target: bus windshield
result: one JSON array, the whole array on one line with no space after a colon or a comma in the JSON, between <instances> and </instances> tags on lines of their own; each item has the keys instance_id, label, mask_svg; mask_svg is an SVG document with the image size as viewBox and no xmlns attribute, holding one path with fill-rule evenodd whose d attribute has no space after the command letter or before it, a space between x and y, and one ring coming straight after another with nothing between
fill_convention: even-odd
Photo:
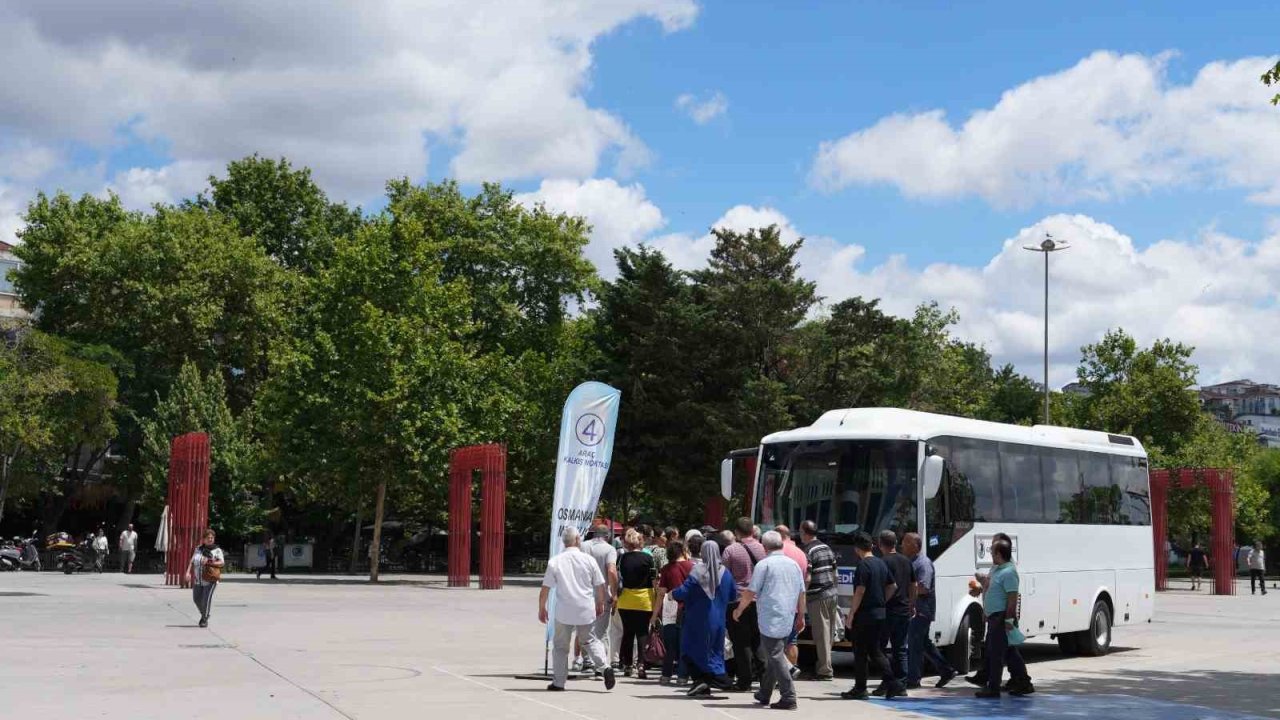
<instances>
[{"instance_id":1,"label":"bus windshield","mask_svg":"<svg viewBox=\"0 0 1280 720\"><path fill-rule=\"evenodd\" d=\"M888 529L901 533L916 530L918 444L914 441L864 440L823 440L763 445L756 499L756 515L762 528L786 523L796 532L803 520L813 520L823 536L846 535L861 531L873 534Z\"/></svg>"}]
</instances>

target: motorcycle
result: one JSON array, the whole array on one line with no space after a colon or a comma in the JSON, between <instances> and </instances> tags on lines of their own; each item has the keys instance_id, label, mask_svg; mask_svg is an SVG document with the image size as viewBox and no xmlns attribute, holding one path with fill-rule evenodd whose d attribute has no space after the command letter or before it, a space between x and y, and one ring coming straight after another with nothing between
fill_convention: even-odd
<instances>
[{"instance_id":1,"label":"motorcycle","mask_svg":"<svg viewBox=\"0 0 1280 720\"><path fill-rule=\"evenodd\" d=\"M38 548L36 544L37 540L34 536L22 541L19 545L19 549L21 554L20 561L22 569L32 571L39 572L43 569Z\"/></svg>"},{"instance_id":2,"label":"motorcycle","mask_svg":"<svg viewBox=\"0 0 1280 720\"><path fill-rule=\"evenodd\" d=\"M56 556L57 567L65 574L69 575L76 572L85 570L92 565L92 560L86 559L86 552L90 553L94 552L89 547L86 551L82 551L81 547L73 547L62 549Z\"/></svg>"},{"instance_id":3,"label":"motorcycle","mask_svg":"<svg viewBox=\"0 0 1280 720\"><path fill-rule=\"evenodd\" d=\"M5 540L0 546L0 570L7 571L17 571L21 566L21 554L12 540Z\"/></svg>"}]
</instances>

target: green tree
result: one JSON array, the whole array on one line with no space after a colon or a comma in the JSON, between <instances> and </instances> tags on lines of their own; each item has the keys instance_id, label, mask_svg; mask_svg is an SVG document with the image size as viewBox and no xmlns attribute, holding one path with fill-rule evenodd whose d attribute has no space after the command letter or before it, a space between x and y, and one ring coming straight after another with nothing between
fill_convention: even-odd
<instances>
[{"instance_id":1,"label":"green tree","mask_svg":"<svg viewBox=\"0 0 1280 720\"><path fill-rule=\"evenodd\" d=\"M1111 330L1100 342L1082 347L1082 360L1076 376L1090 394L1072 402L1073 423L1080 427L1137 436L1152 453L1177 456L1199 427L1201 411L1195 392L1191 389L1196 383L1197 368L1190 360L1194 348L1167 340L1158 340L1149 348L1139 348L1135 340L1122 330Z\"/></svg>"},{"instance_id":2,"label":"green tree","mask_svg":"<svg viewBox=\"0 0 1280 720\"><path fill-rule=\"evenodd\" d=\"M1154 466L1169 468L1221 468L1231 470L1234 478L1234 506L1236 521L1236 537L1243 539L1266 539L1275 532L1270 505L1271 494L1266 483L1268 465L1259 463L1258 458L1263 455L1255 434L1230 432L1209 413L1201 413L1196 419L1188 440L1175 455L1157 451L1151 456ZM1169 495L1169 510L1170 528L1177 536L1206 535L1210 529L1210 495L1204 487L1188 488L1171 488Z\"/></svg>"},{"instance_id":3,"label":"green tree","mask_svg":"<svg viewBox=\"0 0 1280 720\"><path fill-rule=\"evenodd\" d=\"M992 392L980 414L981 418L999 422L1017 424L1033 424L1040 420L1042 411L1042 397L1041 388L1032 380L1018 373L1011 364L1007 364L994 372Z\"/></svg>"},{"instance_id":4,"label":"green tree","mask_svg":"<svg viewBox=\"0 0 1280 720\"><path fill-rule=\"evenodd\" d=\"M263 513L257 467L260 450L250 431L247 414L240 419L234 418L227 403L225 383L217 372L202 375L193 362L183 364L167 396L159 400L152 415L142 421L143 445L143 470L146 483L144 499L158 506L164 505L168 486L168 472L171 443L176 436L191 432L204 432L210 436L210 524L224 534L241 537L261 528Z\"/></svg>"},{"instance_id":5,"label":"green tree","mask_svg":"<svg viewBox=\"0 0 1280 720\"><path fill-rule=\"evenodd\" d=\"M12 482L23 466L45 458L56 450L58 439L55 433L54 403L59 396L72 390L65 367L60 362L59 346L51 339L36 331L22 331L13 343L0 341L0 520L3 520L5 504Z\"/></svg>"},{"instance_id":6,"label":"green tree","mask_svg":"<svg viewBox=\"0 0 1280 720\"><path fill-rule=\"evenodd\" d=\"M1280 62L1277 62L1275 66L1269 69L1261 75L1261 80L1265 86L1270 87L1274 85L1280 85ZM1271 98L1271 104L1276 105L1280 105L1280 92Z\"/></svg>"},{"instance_id":7,"label":"green tree","mask_svg":"<svg viewBox=\"0 0 1280 720\"><path fill-rule=\"evenodd\" d=\"M210 194L195 201L198 206L210 207L231 219L243 235L254 238L268 255L285 267L311 274L329 262L336 238L354 234L361 221L360 209L331 202L312 178L309 168L294 169L287 159L271 160L254 155L228 164L226 178L209 177Z\"/></svg>"}]
</instances>

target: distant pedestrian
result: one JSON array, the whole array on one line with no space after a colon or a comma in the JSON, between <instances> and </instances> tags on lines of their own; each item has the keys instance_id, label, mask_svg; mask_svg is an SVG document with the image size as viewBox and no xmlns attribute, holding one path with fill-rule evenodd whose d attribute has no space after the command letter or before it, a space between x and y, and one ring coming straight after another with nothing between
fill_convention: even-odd
<instances>
[{"instance_id":1,"label":"distant pedestrian","mask_svg":"<svg viewBox=\"0 0 1280 720\"><path fill-rule=\"evenodd\" d=\"M653 557L642 550L643 539L639 531L632 529L627 532L623 542L628 551L618 559L618 610L623 626L620 654L624 675L630 677L633 672L633 658L636 678L647 679L644 652L648 639L649 623L653 611L654 591L657 575Z\"/></svg>"},{"instance_id":2,"label":"distant pedestrian","mask_svg":"<svg viewBox=\"0 0 1280 720\"><path fill-rule=\"evenodd\" d=\"M569 657L573 637L584 638L585 650L597 668L602 666L606 689L613 689L615 682L614 672L608 665L604 649L591 632L594 621L605 612L605 579L594 559L582 552L579 531L570 525L562 534L563 551L548 561L539 598L539 620L544 624L549 622L548 601L551 590L556 591L553 633L553 682L547 687L547 691L563 691L567 680Z\"/></svg>"},{"instance_id":3,"label":"distant pedestrian","mask_svg":"<svg viewBox=\"0 0 1280 720\"><path fill-rule=\"evenodd\" d=\"M709 695L712 688L726 689L731 683L726 675L724 655L727 610L738 597L736 586L731 575L722 565L719 547L715 542L696 536L689 541L689 548L698 551L700 560L694 566L684 584L671 593L673 598L685 604L684 620L681 635L681 651L691 677L692 686L686 694L690 696Z\"/></svg>"},{"instance_id":4,"label":"distant pedestrian","mask_svg":"<svg viewBox=\"0 0 1280 720\"><path fill-rule=\"evenodd\" d=\"M616 605L614 590L618 583L617 559L618 555L612 543L612 532L609 524L601 523L595 527L591 540L584 545L584 550L597 564L606 582L605 595L605 611L593 620L590 636L601 644L606 658L610 658L617 649L622 630L611 634L611 623ZM610 663L593 667L590 655L585 658L583 669L593 669L596 674L601 674Z\"/></svg>"},{"instance_id":5,"label":"distant pedestrian","mask_svg":"<svg viewBox=\"0 0 1280 720\"><path fill-rule=\"evenodd\" d=\"M1191 578L1191 590L1200 590L1203 575L1209 566L1209 557L1201 547L1199 543L1195 543L1188 555L1188 568Z\"/></svg>"},{"instance_id":6,"label":"distant pedestrian","mask_svg":"<svg viewBox=\"0 0 1280 720\"><path fill-rule=\"evenodd\" d=\"M802 675L801 679L820 681L830 681L834 678L831 657L835 635L841 624L837 602L837 558L833 550L818 538L816 522L807 519L801 525L801 537L809 564L809 577L806 594L806 606L811 635L815 647L816 663L813 674Z\"/></svg>"},{"instance_id":7,"label":"distant pedestrian","mask_svg":"<svg viewBox=\"0 0 1280 720\"><path fill-rule=\"evenodd\" d=\"M646 549L653 558L655 568L660 569L664 567L667 563L667 553L666 548L667 542L665 533L658 533L646 528L648 534L646 537Z\"/></svg>"},{"instance_id":8,"label":"distant pedestrian","mask_svg":"<svg viewBox=\"0 0 1280 720\"><path fill-rule=\"evenodd\" d=\"M1265 553L1261 541L1256 541L1248 556L1248 564L1250 575L1250 580L1251 594L1257 593L1254 586L1255 578L1258 586L1261 590L1261 594L1265 596L1267 592L1265 585Z\"/></svg>"},{"instance_id":9,"label":"distant pedestrian","mask_svg":"<svg viewBox=\"0 0 1280 720\"><path fill-rule=\"evenodd\" d=\"M215 533L211 528L204 532L201 545L196 547L186 573L186 582L193 588L193 600L200 614L199 627L208 627L208 621L211 614L212 599L220 578L225 559L222 549L217 546Z\"/></svg>"},{"instance_id":10,"label":"distant pedestrian","mask_svg":"<svg viewBox=\"0 0 1280 720\"><path fill-rule=\"evenodd\" d=\"M935 687L944 688L957 674L938 650L930 636L930 627L936 616L935 576L932 562L922 548L922 542L919 534L910 531L903 537L903 552L911 558L915 571L917 590L913 611L909 624L907 689L918 688L921 684L923 660L927 658L940 675Z\"/></svg>"},{"instance_id":11,"label":"distant pedestrian","mask_svg":"<svg viewBox=\"0 0 1280 720\"><path fill-rule=\"evenodd\" d=\"M96 572L103 573L106 558L109 550L108 542L105 536L104 530L100 528L97 533L92 542L92 547L94 551L94 563Z\"/></svg>"},{"instance_id":12,"label":"distant pedestrian","mask_svg":"<svg viewBox=\"0 0 1280 720\"><path fill-rule=\"evenodd\" d=\"M118 542L118 547L120 554L121 569L122 573L132 574L136 555L136 550L138 537L133 525L129 524L125 530L120 534Z\"/></svg>"},{"instance_id":13,"label":"distant pedestrian","mask_svg":"<svg viewBox=\"0 0 1280 720\"><path fill-rule=\"evenodd\" d=\"M765 657L765 669L761 679L760 688L754 696L756 702L774 709L793 710L797 708L796 696L791 671L792 666L784 654L788 642L804 628L805 588L803 576L797 564L784 553L782 535L775 530L763 534L762 545L768 555L755 566L749 587L743 592L733 617L737 622L753 604L756 609L761 652ZM770 704L775 686L781 696L777 702Z\"/></svg>"},{"instance_id":14,"label":"distant pedestrian","mask_svg":"<svg viewBox=\"0 0 1280 720\"><path fill-rule=\"evenodd\" d=\"M916 597L916 577L912 560L897 552L897 537L891 529L880 532L878 543L882 558L888 568L897 591L886 599L886 617L882 646L886 647L895 684L900 687L906 685L908 672L907 644L911 609ZM872 694L879 696L885 695L890 684L886 682Z\"/></svg>"},{"instance_id":15,"label":"distant pedestrian","mask_svg":"<svg viewBox=\"0 0 1280 720\"><path fill-rule=\"evenodd\" d=\"M1001 685L1004 668L1008 667L1011 675L1008 690L1010 694L1018 696L1034 693L1034 689L1024 661L1017 646L1009 642L1009 634L1018 628L1019 575L1012 559L1012 546L1008 540L994 540L990 550L994 567L989 576L983 602L984 610L987 616L985 646L987 669L987 685L975 693L976 697L995 699L1001 697Z\"/></svg>"},{"instance_id":16,"label":"distant pedestrian","mask_svg":"<svg viewBox=\"0 0 1280 720\"><path fill-rule=\"evenodd\" d=\"M840 695L846 699L864 700L870 697L867 691L869 663L873 663L887 684L885 698L890 699L906 695L906 691L896 683L881 644L886 615L886 600L898 590L885 562L874 556L871 537L864 532L857 532L853 541L855 552L859 559L854 578L855 587L846 626L853 633L855 686Z\"/></svg>"},{"instance_id":17,"label":"distant pedestrian","mask_svg":"<svg viewBox=\"0 0 1280 720\"><path fill-rule=\"evenodd\" d=\"M736 689L743 692L750 690L755 672L764 668L759 656L760 636L756 607L747 607L743 613L734 612L729 619L728 627L734 658ZM724 565L732 575L740 595L749 587L755 566L766 557L765 547L755 538L753 524L749 518L743 517L738 520L734 534L736 541L723 551Z\"/></svg>"},{"instance_id":18,"label":"distant pedestrian","mask_svg":"<svg viewBox=\"0 0 1280 720\"><path fill-rule=\"evenodd\" d=\"M275 539L273 535L267 534L264 539L262 551L264 556L264 565L258 567L256 573L256 578L260 579L264 571L269 572L269 578L273 580L277 579L276 573L277 563L277 549Z\"/></svg>"}]
</instances>

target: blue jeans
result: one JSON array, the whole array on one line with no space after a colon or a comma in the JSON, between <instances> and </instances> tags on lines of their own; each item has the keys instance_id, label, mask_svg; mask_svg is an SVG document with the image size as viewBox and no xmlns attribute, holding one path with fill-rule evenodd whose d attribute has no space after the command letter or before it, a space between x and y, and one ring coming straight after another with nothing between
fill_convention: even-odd
<instances>
[{"instance_id":1,"label":"blue jeans","mask_svg":"<svg viewBox=\"0 0 1280 720\"><path fill-rule=\"evenodd\" d=\"M673 673L680 678L688 678L688 673L684 658L680 651L681 635L681 626L677 624L664 624L662 628L662 638L665 649L665 654L662 666L662 677L672 677Z\"/></svg>"},{"instance_id":2,"label":"blue jeans","mask_svg":"<svg viewBox=\"0 0 1280 720\"><path fill-rule=\"evenodd\" d=\"M909 684L918 684L922 677L922 660L927 658L940 675L954 674L954 671L939 651L930 637L930 629L932 620L918 615L910 619L908 637L908 661L907 680Z\"/></svg>"},{"instance_id":3,"label":"blue jeans","mask_svg":"<svg viewBox=\"0 0 1280 720\"><path fill-rule=\"evenodd\" d=\"M888 654L889 666L895 680L901 685L906 680L908 673L908 660L907 645L909 622L910 618L905 615L895 615L889 614L885 620L881 644L890 648ZM890 680L886 675L885 680Z\"/></svg>"}]
</instances>

